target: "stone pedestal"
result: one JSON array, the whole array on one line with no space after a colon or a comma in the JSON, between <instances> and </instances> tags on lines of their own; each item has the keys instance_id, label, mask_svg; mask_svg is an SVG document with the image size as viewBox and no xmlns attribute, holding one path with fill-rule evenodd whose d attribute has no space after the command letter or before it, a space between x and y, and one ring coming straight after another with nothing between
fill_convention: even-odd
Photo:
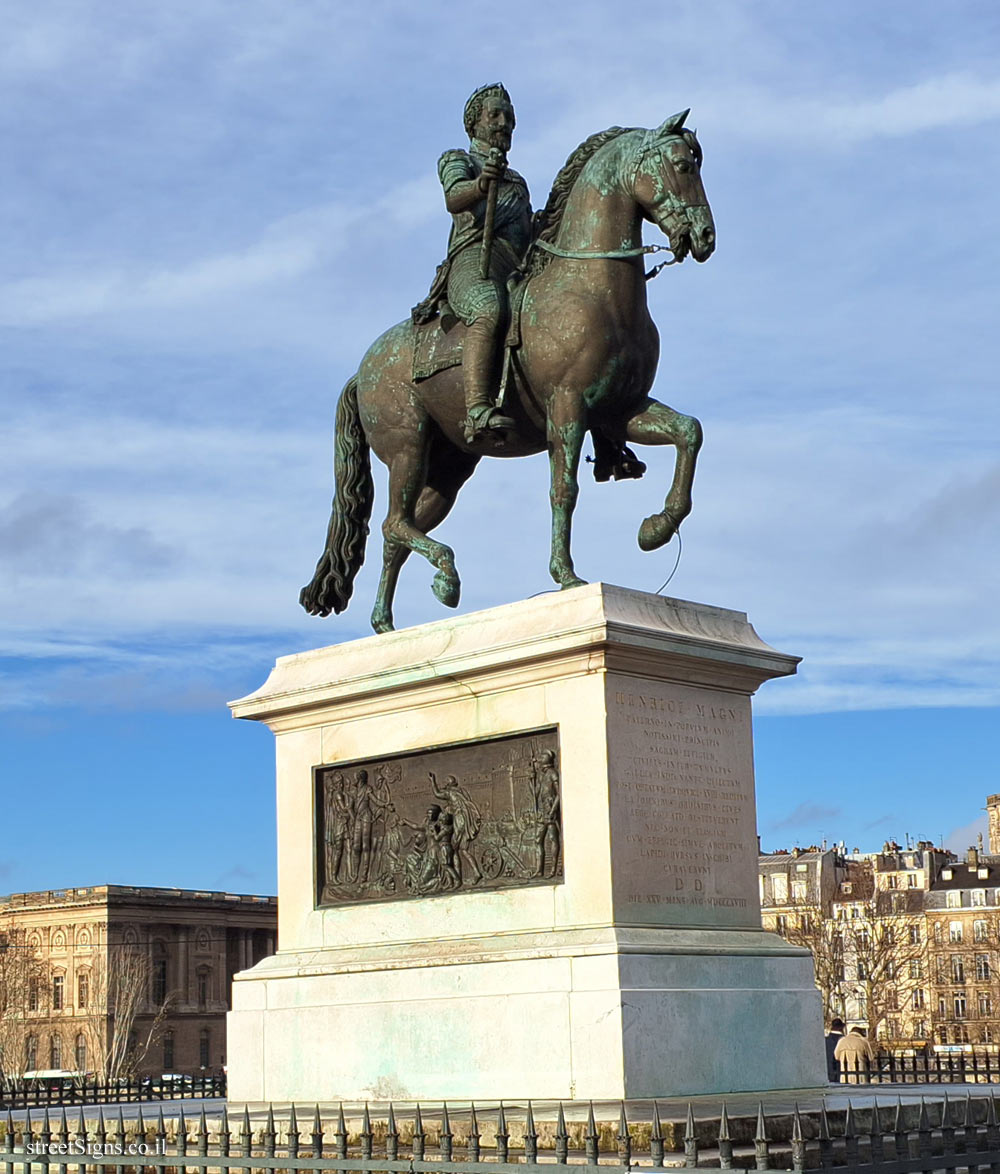
<instances>
[{"instance_id":1,"label":"stone pedestal","mask_svg":"<svg viewBox=\"0 0 1000 1174\"><path fill-rule=\"evenodd\" d=\"M229 1090L235 1100L547 1098L637 1098L821 1086L825 1081L820 1001L809 955L760 928L750 697L763 680L793 673L798 660L764 645L742 613L595 584L498 608L280 659L263 688L231 706L236 717L265 721L277 736L279 952L236 977L228 1030ZM511 864L504 889L473 884L466 865L459 886L396 900L404 885L342 904L326 873L350 868L324 859L322 766L391 759L420 774L422 760L405 755L440 748L539 730L556 745L561 789L558 876L552 851L532 869L530 815L522 838L526 872ZM486 819L467 852L488 865Z\"/></svg>"}]
</instances>

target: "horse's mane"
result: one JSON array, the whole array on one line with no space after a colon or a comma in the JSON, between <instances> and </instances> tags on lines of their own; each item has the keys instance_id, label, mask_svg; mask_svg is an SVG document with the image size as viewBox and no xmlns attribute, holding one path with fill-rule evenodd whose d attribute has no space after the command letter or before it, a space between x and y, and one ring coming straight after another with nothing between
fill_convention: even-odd
<instances>
[{"instance_id":1,"label":"horse's mane","mask_svg":"<svg viewBox=\"0 0 1000 1174\"><path fill-rule=\"evenodd\" d=\"M572 152L556 177L544 209L535 213L532 225L532 240L541 239L550 242L554 241L559 229L569 195L584 166L601 147L622 135L638 128L627 128L613 126L587 138ZM529 276L541 272L552 256L543 249L532 249L527 271Z\"/></svg>"}]
</instances>

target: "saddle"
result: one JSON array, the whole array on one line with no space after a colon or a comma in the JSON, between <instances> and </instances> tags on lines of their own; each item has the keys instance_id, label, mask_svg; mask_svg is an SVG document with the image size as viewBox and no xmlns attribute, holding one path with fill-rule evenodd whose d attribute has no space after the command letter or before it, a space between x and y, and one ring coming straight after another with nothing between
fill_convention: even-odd
<instances>
[{"instance_id":1,"label":"saddle","mask_svg":"<svg viewBox=\"0 0 1000 1174\"><path fill-rule=\"evenodd\" d=\"M466 328L445 300L440 300L437 315L426 322L413 322L414 340L412 370L412 378L415 383L425 380L444 370L461 365L463 346ZM508 326L504 340L503 370L505 375L501 392L506 392L506 376L510 366L510 353L521 345L520 321L523 303L528 281L514 277L508 283Z\"/></svg>"}]
</instances>

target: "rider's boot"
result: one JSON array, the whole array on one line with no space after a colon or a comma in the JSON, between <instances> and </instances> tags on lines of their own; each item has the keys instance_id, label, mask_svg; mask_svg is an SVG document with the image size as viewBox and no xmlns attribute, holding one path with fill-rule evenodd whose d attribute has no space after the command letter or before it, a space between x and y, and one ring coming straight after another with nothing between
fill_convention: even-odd
<instances>
[{"instance_id":1,"label":"rider's boot","mask_svg":"<svg viewBox=\"0 0 1000 1174\"><path fill-rule=\"evenodd\" d=\"M503 415L495 405L494 388L495 324L486 315L469 324L463 346L463 379L466 410L464 425L466 442L471 444L487 434L499 440L501 432L515 428L515 421Z\"/></svg>"}]
</instances>

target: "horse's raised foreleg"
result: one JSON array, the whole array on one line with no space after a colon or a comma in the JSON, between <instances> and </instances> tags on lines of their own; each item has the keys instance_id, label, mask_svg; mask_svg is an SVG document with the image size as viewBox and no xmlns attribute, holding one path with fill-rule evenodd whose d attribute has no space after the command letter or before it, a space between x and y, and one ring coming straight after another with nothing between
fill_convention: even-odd
<instances>
[{"instance_id":1,"label":"horse's raised foreleg","mask_svg":"<svg viewBox=\"0 0 1000 1174\"><path fill-rule=\"evenodd\" d=\"M425 534L441 523L453 506L460 488L471 475L479 461L480 457L451 449L448 453L432 452L429 475L431 480L420 492L413 512L415 529ZM393 630L392 604L400 571L410 553L411 547L386 539L383 551L383 567L371 619L372 626L377 633Z\"/></svg>"},{"instance_id":2,"label":"horse's raised foreleg","mask_svg":"<svg viewBox=\"0 0 1000 1174\"><path fill-rule=\"evenodd\" d=\"M571 533L572 517L578 494L578 471L582 445L586 429L583 408L578 398L557 392L551 397L547 425L547 435L550 458L550 498L552 523L550 572L554 580L564 589L582 585L585 581L575 574L571 552Z\"/></svg>"},{"instance_id":3,"label":"horse's raised foreleg","mask_svg":"<svg viewBox=\"0 0 1000 1174\"><path fill-rule=\"evenodd\" d=\"M683 520L691 511L691 492L697 456L702 443L702 430L698 419L678 412L648 396L645 401L627 423L627 439L635 443L654 445L673 444L677 450L673 480L661 512L649 516L641 523L638 534L638 543L641 549L648 551L656 549L669 542Z\"/></svg>"}]
</instances>

